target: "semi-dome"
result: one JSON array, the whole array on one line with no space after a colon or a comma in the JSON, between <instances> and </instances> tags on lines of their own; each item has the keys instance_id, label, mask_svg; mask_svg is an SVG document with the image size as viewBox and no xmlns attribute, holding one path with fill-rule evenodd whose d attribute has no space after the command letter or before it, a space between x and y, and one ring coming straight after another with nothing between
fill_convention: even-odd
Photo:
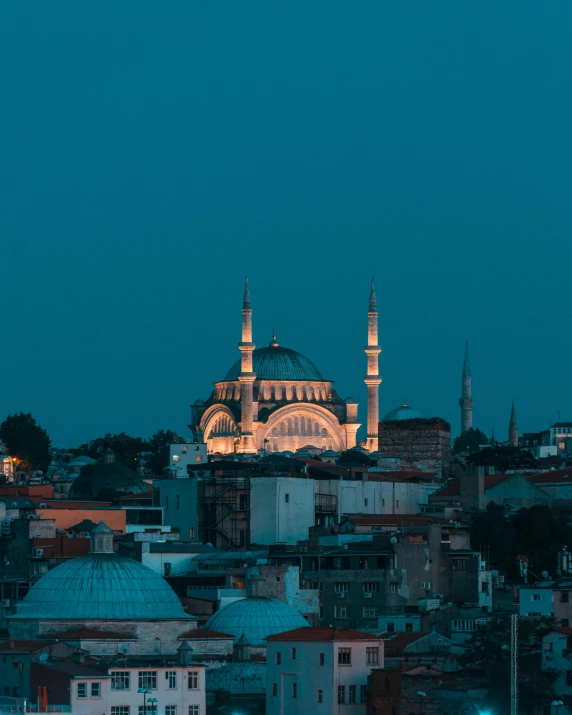
<instances>
[{"instance_id":1,"label":"semi-dome","mask_svg":"<svg viewBox=\"0 0 572 715\"><path fill-rule=\"evenodd\" d=\"M260 647L266 645L266 638L270 635L281 633L297 628L309 627L309 623L298 611L281 601L259 597L251 597L231 603L215 613L207 622L205 628L229 634L235 635L235 642L244 634L251 646Z\"/></svg>"},{"instance_id":2,"label":"semi-dome","mask_svg":"<svg viewBox=\"0 0 572 715\"><path fill-rule=\"evenodd\" d=\"M324 381L324 378L314 364L306 357L295 351L274 343L267 347L255 349L253 353L253 369L258 380L279 380ZM230 369L225 377L225 381L237 381L241 370L241 362L239 359Z\"/></svg>"},{"instance_id":3,"label":"semi-dome","mask_svg":"<svg viewBox=\"0 0 572 715\"><path fill-rule=\"evenodd\" d=\"M107 550L105 539L112 536L110 530L101 522L91 533L92 551L88 555L69 560L56 567L40 578L20 603L16 614L9 619L62 620L138 620L143 619L160 620L189 619L176 594L164 579L149 568L131 559L119 557Z\"/></svg>"},{"instance_id":4,"label":"semi-dome","mask_svg":"<svg viewBox=\"0 0 572 715\"><path fill-rule=\"evenodd\" d=\"M424 416L421 412L410 407L406 403L386 414L382 421L400 421L404 420L424 418Z\"/></svg>"}]
</instances>

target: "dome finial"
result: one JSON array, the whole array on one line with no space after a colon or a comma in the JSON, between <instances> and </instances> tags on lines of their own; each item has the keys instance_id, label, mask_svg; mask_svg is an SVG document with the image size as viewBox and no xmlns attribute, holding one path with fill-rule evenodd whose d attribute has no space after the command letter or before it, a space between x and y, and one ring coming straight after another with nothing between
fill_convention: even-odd
<instances>
[{"instance_id":1,"label":"dome finial","mask_svg":"<svg viewBox=\"0 0 572 715\"><path fill-rule=\"evenodd\" d=\"M273 325L272 338L272 340L270 344L270 347L279 347L279 343L277 342L276 331L276 327L277 326Z\"/></svg>"}]
</instances>

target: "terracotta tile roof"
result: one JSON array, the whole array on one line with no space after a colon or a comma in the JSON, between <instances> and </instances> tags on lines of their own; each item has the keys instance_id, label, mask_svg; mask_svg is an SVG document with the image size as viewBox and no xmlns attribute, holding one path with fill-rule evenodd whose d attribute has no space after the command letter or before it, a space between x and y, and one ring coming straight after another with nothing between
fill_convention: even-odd
<instances>
[{"instance_id":1,"label":"terracotta tile roof","mask_svg":"<svg viewBox=\"0 0 572 715\"><path fill-rule=\"evenodd\" d=\"M553 627L551 631L556 632L564 634L568 636L572 636L572 627Z\"/></svg>"},{"instance_id":2,"label":"terracotta tile roof","mask_svg":"<svg viewBox=\"0 0 572 715\"><path fill-rule=\"evenodd\" d=\"M384 644L386 653L396 653L404 651L405 648L418 640L422 639L429 634L420 632L418 633L399 633L394 637L386 639L384 637ZM389 635L385 633L384 636Z\"/></svg>"},{"instance_id":3,"label":"terracotta tile roof","mask_svg":"<svg viewBox=\"0 0 572 715\"><path fill-rule=\"evenodd\" d=\"M430 496L448 497L452 496L452 497L460 495L460 480L457 478L450 482L441 489L435 492ZM484 487L486 491L513 475L510 474L484 474Z\"/></svg>"},{"instance_id":4,"label":"terracotta tile roof","mask_svg":"<svg viewBox=\"0 0 572 715\"><path fill-rule=\"evenodd\" d=\"M534 484L566 483L570 483L572 486L572 468L566 468L568 469L553 470L535 474L527 475L527 479Z\"/></svg>"},{"instance_id":5,"label":"terracotta tile roof","mask_svg":"<svg viewBox=\"0 0 572 715\"><path fill-rule=\"evenodd\" d=\"M347 628L325 627L304 627L267 637L267 641L279 641L283 640L288 641L377 641L381 639L374 634L362 632L352 629Z\"/></svg>"},{"instance_id":6,"label":"terracotta tile roof","mask_svg":"<svg viewBox=\"0 0 572 715\"><path fill-rule=\"evenodd\" d=\"M203 640L226 639L234 640L235 636L228 634L204 628L200 628L191 630L179 636L178 640Z\"/></svg>"}]
</instances>

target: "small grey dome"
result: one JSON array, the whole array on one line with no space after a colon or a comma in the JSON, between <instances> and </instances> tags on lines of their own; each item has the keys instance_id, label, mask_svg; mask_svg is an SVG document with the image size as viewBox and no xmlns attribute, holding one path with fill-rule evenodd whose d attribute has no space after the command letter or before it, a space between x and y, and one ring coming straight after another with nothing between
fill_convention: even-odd
<instances>
[{"instance_id":1,"label":"small grey dome","mask_svg":"<svg viewBox=\"0 0 572 715\"><path fill-rule=\"evenodd\" d=\"M410 407L405 403L397 408L387 413L383 419L383 421L399 421L403 420L424 418L424 416L421 412Z\"/></svg>"},{"instance_id":2,"label":"small grey dome","mask_svg":"<svg viewBox=\"0 0 572 715\"><path fill-rule=\"evenodd\" d=\"M95 620L185 619L190 618L185 612L176 594L165 580L149 568L131 559L118 557L107 553L91 553L86 556L75 558L56 567L40 578L20 603L17 613L10 619L25 619L46 620L50 619Z\"/></svg>"},{"instance_id":3,"label":"small grey dome","mask_svg":"<svg viewBox=\"0 0 572 715\"><path fill-rule=\"evenodd\" d=\"M251 646L259 647L266 645L266 638L270 635L281 633L300 627L309 627L309 623L298 611L281 601L267 598L253 597L240 600L230 604L215 613L207 622L205 628L234 635L237 643L244 634Z\"/></svg>"}]
</instances>

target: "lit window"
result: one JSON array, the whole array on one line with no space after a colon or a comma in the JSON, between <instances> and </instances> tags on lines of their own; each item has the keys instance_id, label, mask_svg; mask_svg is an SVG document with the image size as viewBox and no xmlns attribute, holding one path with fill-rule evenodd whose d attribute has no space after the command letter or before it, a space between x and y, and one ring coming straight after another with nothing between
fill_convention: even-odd
<instances>
[{"instance_id":1,"label":"lit window","mask_svg":"<svg viewBox=\"0 0 572 715\"><path fill-rule=\"evenodd\" d=\"M351 648L338 648L338 665L351 665Z\"/></svg>"},{"instance_id":2,"label":"lit window","mask_svg":"<svg viewBox=\"0 0 572 715\"><path fill-rule=\"evenodd\" d=\"M188 673L188 690L199 690L199 675L198 671L192 671Z\"/></svg>"},{"instance_id":3,"label":"lit window","mask_svg":"<svg viewBox=\"0 0 572 715\"><path fill-rule=\"evenodd\" d=\"M77 697L80 698L87 698L87 683L78 683L77 690Z\"/></svg>"}]
</instances>

